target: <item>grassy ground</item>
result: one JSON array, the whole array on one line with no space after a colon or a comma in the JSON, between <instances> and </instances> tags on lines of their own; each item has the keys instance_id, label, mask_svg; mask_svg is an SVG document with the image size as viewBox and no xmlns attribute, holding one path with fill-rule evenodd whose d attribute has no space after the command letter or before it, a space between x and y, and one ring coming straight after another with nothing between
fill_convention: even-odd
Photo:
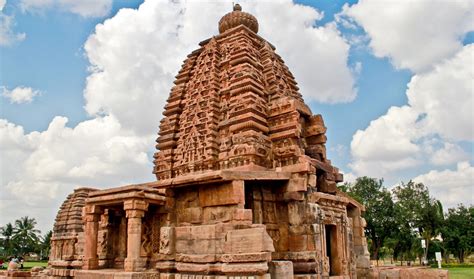
<instances>
[{"instance_id":1,"label":"grassy ground","mask_svg":"<svg viewBox=\"0 0 474 279\"><path fill-rule=\"evenodd\" d=\"M24 262L24 267L28 267L41 266L46 267L47 265L47 261L42 261L38 262Z\"/></svg>"},{"instance_id":2,"label":"grassy ground","mask_svg":"<svg viewBox=\"0 0 474 279\"><path fill-rule=\"evenodd\" d=\"M451 268L447 268L447 269L449 272L449 278L452 279L470 279L474 278L474 268L462 267L455 267Z\"/></svg>"},{"instance_id":3,"label":"grassy ground","mask_svg":"<svg viewBox=\"0 0 474 279\"><path fill-rule=\"evenodd\" d=\"M47 265L47 261L43 261L39 262L24 262L23 267L23 269L30 269L35 266L39 266L46 267Z\"/></svg>"}]
</instances>

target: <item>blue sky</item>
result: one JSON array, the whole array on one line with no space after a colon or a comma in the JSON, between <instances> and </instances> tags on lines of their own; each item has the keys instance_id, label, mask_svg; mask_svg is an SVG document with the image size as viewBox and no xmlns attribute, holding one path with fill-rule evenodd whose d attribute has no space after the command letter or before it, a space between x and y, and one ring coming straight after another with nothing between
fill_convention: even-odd
<instances>
[{"instance_id":1,"label":"blue sky","mask_svg":"<svg viewBox=\"0 0 474 279\"><path fill-rule=\"evenodd\" d=\"M1 117L23 126L26 131L45 130L55 115L64 115L70 119L70 125L74 125L88 117L82 107L84 102L82 93L87 75L88 60L84 55L83 45L98 23L102 22L108 17L112 17L120 8L137 8L143 1L119 0L114 2L109 13L104 17L83 17L77 14L64 12L56 9L50 9L43 11L21 12L18 2L8 1L3 12L8 15L14 14L16 20L15 31L27 33L27 39L8 47L1 47L1 69L0 84L7 87L26 86L38 89L42 92L41 98L37 98L33 103L27 105L26 110L24 104L10 104L2 99ZM22 113L17 112L22 109Z\"/></svg>"},{"instance_id":2,"label":"blue sky","mask_svg":"<svg viewBox=\"0 0 474 279\"><path fill-rule=\"evenodd\" d=\"M177 3L144 1L108 0L100 1L103 5L71 5L58 0L40 5L28 0L0 0L1 13L0 46L0 137L1 144L0 225L27 214L34 207L42 230L51 226L55 211L66 195L79 185L107 187L152 180L151 158L161 110L181 61L199 42L217 33L217 21L232 5L221 1ZM270 3L263 1L239 1L244 9L256 15L259 20L262 35L275 45L299 83L303 95L314 113L321 113L328 128L328 157L342 170L349 181L358 176L366 175L385 179L387 187L412 179L426 183L435 197L441 199L446 207L460 203L472 203L473 163L473 47L473 4L421 1L415 5L381 1L297 1L283 0ZM183 32L175 36L176 26L183 25ZM284 33L291 28L298 31Z\"/></svg>"}]
</instances>

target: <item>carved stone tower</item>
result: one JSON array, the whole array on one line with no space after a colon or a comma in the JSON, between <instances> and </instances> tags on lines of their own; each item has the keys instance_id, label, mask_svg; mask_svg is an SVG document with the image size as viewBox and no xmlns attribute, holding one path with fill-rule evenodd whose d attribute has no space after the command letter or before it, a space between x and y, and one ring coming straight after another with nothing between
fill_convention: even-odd
<instances>
[{"instance_id":1,"label":"carved stone tower","mask_svg":"<svg viewBox=\"0 0 474 279\"><path fill-rule=\"evenodd\" d=\"M168 197L175 200L174 206L177 254L186 254L186 261L193 263L191 270L180 269L186 273L199 268L202 252L204 258L212 255L210 262L216 262L217 273L261 274L270 267L278 268L279 264L264 264L268 259L289 261L293 274L307 274L356 276L357 257L361 268L369 267L363 230L364 222L360 215L364 207L337 190L336 183L343 180L342 176L326 157L326 129L321 115L314 115L303 100L295 79L273 46L257 34L259 25L255 17L243 11L238 4L234 9L219 20L219 34L200 43L200 48L188 55L175 81L160 126L154 172L158 180L156 187L166 189ZM200 248L203 225L207 233L205 239L213 249L193 249L194 245ZM179 244L187 237L194 239L186 247ZM232 266L236 269L224 271ZM232 238L236 233L240 237Z\"/></svg>"},{"instance_id":2,"label":"carved stone tower","mask_svg":"<svg viewBox=\"0 0 474 279\"><path fill-rule=\"evenodd\" d=\"M337 189L336 184L344 178L326 157L326 129L321 115L314 115L303 100L293 76L271 44L257 34L259 25L256 18L236 6L219 21L219 34L200 43L200 47L187 57L176 78L163 114L154 157L154 171L158 181L90 192L83 206L84 231L83 257L77 255L83 270L52 273L83 278L97 278L90 269L117 268L135 272L146 272L142 277L151 278L159 273L160 278L301 278L367 278L370 265L364 231L365 222L361 215L364 207Z\"/></svg>"},{"instance_id":3,"label":"carved stone tower","mask_svg":"<svg viewBox=\"0 0 474 279\"><path fill-rule=\"evenodd\" d=\"M335 168L330 167L326 159L325 144L326 138L324 134L326 130L321 115L313 115L303 101L293 76L271 44L257 35L258 23L255 17L242 11L239 5L235 5L233 12L225 15L219 22L219 35L200 43L201 47L187 57L177 77L164 112L165 116L161 122L157 147L159 151L155 154L155 167L154 172L159 180L163 180L205 171L232 169L267 170L304 163L314 159L329 166L324 170L329 191L335 192L335 182L342 181L342 177Z\"/></svg>"}]
</instances>

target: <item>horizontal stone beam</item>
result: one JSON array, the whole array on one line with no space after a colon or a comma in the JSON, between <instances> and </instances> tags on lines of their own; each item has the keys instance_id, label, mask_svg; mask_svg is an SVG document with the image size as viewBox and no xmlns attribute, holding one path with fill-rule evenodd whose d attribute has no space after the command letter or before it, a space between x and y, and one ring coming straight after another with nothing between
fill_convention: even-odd
<instances>
[{"instance_id":1,"label":"horizontal stone beam","mask_svg":"<svg viewBox=\"0 0 474 279\"><path fill-rule=\"evenodd\" d=\"M194 173L190 175L181 176L174 178L159 181L149 184L153 187L158 188L168 188L181 187L193 185L207 184L211 183L238 180L275 180L283 181L291 179L291 172L283 172L271 170L272 171L253 171L231 170L220 170L218 171L213 171L201 173Z\"/></svg>"}]
</instances>

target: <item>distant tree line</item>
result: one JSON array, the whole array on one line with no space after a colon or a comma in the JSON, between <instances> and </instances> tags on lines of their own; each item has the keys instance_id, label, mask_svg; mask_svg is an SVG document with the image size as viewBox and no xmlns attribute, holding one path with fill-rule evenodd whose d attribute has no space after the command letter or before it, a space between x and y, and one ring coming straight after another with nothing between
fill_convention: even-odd
<instances>
[{"instance_id":1,"label":"distant tree line","mask_svg":"<svg viewBox=\"0 0 474 279\"><path fill-rule=\"evenodd\" d=\"M41 236L41 232L36 227L37 223L35 219L25 216L15 221L14 224L8 223L0 228L0 257L5 258L16 256L23 256L29 253L36 253L43 257L48 257L50 248L50 244L52 233L51 231L47 232L44 236Z\"/></svg>"},{"instance_id":2,"label":"distant tree line","mask_svg":"<svg viewBox=\"0 0 474 279\"><path fill-rule=\"evenodd\" d=\"M417 258L422 259L435 260L435 252L442 252L446 259L450 253L458 258L459 262L463 263L466 256L474 251L474 207L460 204L455 208L450 208L444 214L441 202L430 196L429 190L425 185L411 181L407 183L402 183L390 190L383 186L383 179L360 177L353 183L346 183L338 187L364 205L366 209L364 217L367 223L365 230L369 246L369 251L373 260L389 257L393 260L404 261L413 261ZM426 249L422 248L421 239L425 241Z\"/></svg>"}]
</instances>

